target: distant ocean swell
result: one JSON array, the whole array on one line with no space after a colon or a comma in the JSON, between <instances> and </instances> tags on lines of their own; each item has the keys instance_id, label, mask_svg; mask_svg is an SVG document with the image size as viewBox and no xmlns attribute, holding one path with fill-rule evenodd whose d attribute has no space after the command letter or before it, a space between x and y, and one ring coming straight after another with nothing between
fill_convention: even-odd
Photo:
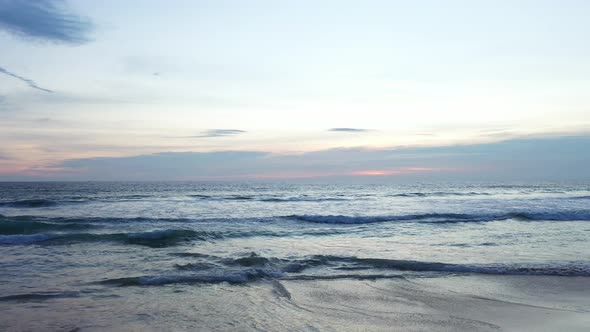
<instances>
[{"instance_id":1,"label":"distant ocean swell","mask_svg":"<svg viewBox=\"0 0 590 332\"><path fill-rule=\"evenodd\" d=\"M215 241L234 238L263 237L319 236L328 235L335 235L343 232L335 230L325 231L319 230L275 232L262 230L258 231L230 232L198 231L183 229L166 229L132 233L41 233L0 235L0 245L29 245L33 244L44 245L66 245L82 243L92 243L105 242L121 244L137 245L157 248L173 246L190 243L192 241Z\"/></svg>"},{"instance_id":2,"label":"distant ocean swell","mask_svg":"<svg viewBox=\"0 0 590 332\"><path fill-rule=\"evenodd\" d=\"M125 195L123 196L83 197L75 197L59 200L37 199L30 199L0 202L0 207L17 208L23 209L55 207L62 205L80 204L94 202L111 202L109 203L136 201L155 199L156 200L166 199L166 197L158 197L147 195ZM255 201L272 203L291 202L322 202L345 201L349 201L353 198L331 197L309 197L305 196L295 197L278 197L239 195L228 195L218 196L199 194L185 196L187 197L202 200L241 201Z\"/></svg>"},{"instance_id":3,"label":"distant ocean swell","mask_svg":"<svg viewBox=\"0 0 590 332\"><path fill-rule=\"evenodd\" d=\"M94 242L105 242L140 245L151 247L164 247L176 245L183 242L201 240L201 241L215 239L221 237L216 233L190 230L186 229L167 229L144 232L132 233L109 233L105 234L95 233L49 233L27 234L0 235L0 245L12 245L35 244L58 245Z\"/></svg>"},{"instance_id":4,"label":"distant ocean swell","mask_svg":"<svg viewBox=\"0 0 590 332\"><path fill-rule=\"evenodd\" d=\"M283 259L262 257L253 253L249 256L232 259L221 259L210 256L202 257L191 263L175 265L179 273L172 272L164 275L115 278L104 280L99 283L120 286L152 286L182 283L219 283L224 282L240 284L267 279L290 280L349 279L364 279L402 278L405 273L438 273L461 274L516 275L573 276L590 276L590 262L573 262L538 265L530 264L492 264L488 265L476 264L471 265L375 258L360 258L356 257L319 255L307 257L300 259Z\"/></svg>"},{"instance_id":5,"label":"distant ocean swell","mask_svg":"<svg viewBox=\"0 0 590 332\"><path fill-rule=\"evenodd\" d=\"M74 223L65 223L40 221L33 218L27 218L17 217L9 218L0 216L0 235L32 234L53 231L53 232L85 230L89 229L96 228L96 225L89 223L80 222Z\"/></svg>"},{"instance_id":6,"label":"distant ocean swell","mask_svg":"<svg viewBox=\"0 0 590 332\"><path fill-rule=\"evenodd\" d=\"M80 297L80 293L74 291L58 292L54 292L48 291L46 292L32 293L20 294L4 296L0 296L0 302L10 302L12 301L17 302L36 301L40 301L53 299L64 298L69 298Z\"/></svg>"},{"instance_id":7,"label":"distant ocean swell","mask_svg":"<svg viewBox=\"0 0 590 332\"><path fill-rule=\"evenodd\" d=\"M23 208L35 208L50 207L58 205L60 203L66 203L66 201L59 202L50 200L42 199L25 199L27 200L22 200L10 201L0 202L0 207Z\"/></svg>"},{"instance_id":8,"label":"distant ocean swell","mask_svg":"<svg viewBox=\"0 0 590 332\"><path fill-rule=\"evenodd\" d=\"M169 223L184 223L189 224L209 221L238 223L251 221L262 222L275 222L283 220L322 224L360 224L390 222L424 222L428 223L479 222L505 220L540 221L590 221L590 209L583 210L545 211L530 211L498 213L469 214L463 213L427 213L411 214L364 216L332 215L316 215L298 214L283 216L250 218L246 216L242 218L189 219L185 218L144 218L140 217L132 218L81 217L75 218L53 217L18 216L14 217L0 215L0 234L26 234L49 230L56 231L91 228L97 227L101 224L134 223L152 223L156 224Z\"/></svg>"},{"instance_id":9,"label":"distant ocean swell","mask_svg":"<svg viewBox=\"0 0 590 332\"><path fill-rule=\"evenodd\" d=\"M330 195L300 195L296 196L255 194L251 195L213 194L191 194L178 196L141 194L84 196L67 196L57 199L48 199L38 198L4 201L0 201L0 208L29 209L56 207L66 205L100 202L109 203L160 200L181 200L185 199L192 200L249 202L288 203L339 202L386 198L416 198L473 197L482 196L488 198L495 196L516 195L523 197L529 194L534 195L540 192L483 192L467 191L447 192L440 191L436 192L409 192L376 194ZM590 199L590 195L583 195L571 193L548 191L540 193L561 194L553 198L577 200L581 199Z\"/></svg>"},{"instance_id":10,"label":"distant ocean swell","mask_svg":"<svg viewBox=\"0 0 590 332\"><path fill-rule=\"evenodd\" d=\"M192 224L193 227L198 226L199 220L175 219L153 219L137 218L133 219L93 218L58 218L20 217L6 217L0 215L0 245L28 245L32 244L47 245L64 245L80 243L108 242L121 244L140 245L151 247L163 247L183 244L193 241L214 241L232 238L263 237L318 236L346 233L346 230L301 229L283 230L272 230L261 229L212 231L196 230L184 228L178 229L154 229L149 231L120 233L122 232L107 233L111 226L117 227L121 223L147 223L152 227L161 227L163 223Z\"/></svg>"},{"instance_id":11,"label":"distant ocean swell","mask_svg":"<svg viewBox=\"0 0 590 332\"><path fill-rule=\"evenodd\" d=\"M492 193L482 192L411 192L407 193L399 193L387 195L389 197L436 197L457 196L488 196L493 195Z\"/></svg>"}]
</instances>

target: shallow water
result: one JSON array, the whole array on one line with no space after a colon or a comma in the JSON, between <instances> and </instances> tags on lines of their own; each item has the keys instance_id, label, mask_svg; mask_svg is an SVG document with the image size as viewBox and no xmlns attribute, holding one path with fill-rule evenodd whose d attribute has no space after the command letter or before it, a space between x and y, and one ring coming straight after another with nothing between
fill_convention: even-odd
<instances>
[{"instance_id":1,"label":"shallow water","mask_svg":"<svg viewBox=\"0 0 590 332\"><path fill-rule=\"evenodd\" d=\"M334 185L193 183L189 182L133 183L84 182L80 183L0 183L0 315L14 310L14 306L39 306L34 312L50 315L52 301L61 303L61 307L91 299L118 298L127 293L148 292L155 287L160 295L172 301L176 292L190 291L212 301L209 285L226 297L234 290L256 289L260 283L312 281L333 282L340 280L392 280L477 275L590 276L590 184L506 184Z\"/></svg>"}]
</instances>

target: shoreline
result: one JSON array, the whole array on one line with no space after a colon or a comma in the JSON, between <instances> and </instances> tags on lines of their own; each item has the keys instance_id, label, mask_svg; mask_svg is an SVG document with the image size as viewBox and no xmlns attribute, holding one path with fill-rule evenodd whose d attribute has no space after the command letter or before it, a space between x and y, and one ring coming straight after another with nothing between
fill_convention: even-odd
<instances>
[{"instance_id":1,"label":"shoreline","mask_svg":"<svg viewBox=\"0 0 590 332\"><path fill-rule=\"evenodd\" d=\"M6 301L0 303L1 328L13 331L42 330L69 331L120 331L124 330L165 331L205 330L210 331L362 331L581 331L585 331L590 324L590 277L515 276L457 275L441 277L381 279L372 281L343 279L337 280L264 280L244 285L217 284L213 285L186 285L115 287L104 287L95 295L56 298Z\"/></svg>"}]
</instances>

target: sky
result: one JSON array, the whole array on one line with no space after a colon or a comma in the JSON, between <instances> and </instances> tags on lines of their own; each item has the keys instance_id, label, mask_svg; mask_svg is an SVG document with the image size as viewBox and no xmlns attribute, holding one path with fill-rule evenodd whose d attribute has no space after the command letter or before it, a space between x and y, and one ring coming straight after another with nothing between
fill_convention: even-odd
<instances>
[{"instance_id":1,"label":"sky","mask_svg":"<svg viewBox=\"0 0 590 332\"><path fill-rule=\"evenodd\" d=\"M169 180L304 179L389 181L400 179L537 180L590 179L590 42L590 1L541 1L425 1L306 1L249 0L165 1L0 0L0 181L41 180Z\"/></svg>"}]
</instances>

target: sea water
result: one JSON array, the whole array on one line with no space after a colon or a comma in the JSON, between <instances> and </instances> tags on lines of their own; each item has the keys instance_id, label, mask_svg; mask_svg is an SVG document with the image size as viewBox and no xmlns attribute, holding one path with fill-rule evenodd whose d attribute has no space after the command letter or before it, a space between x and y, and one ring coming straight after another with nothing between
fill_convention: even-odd
<instances>
[{"instance_id":1,"label":"sea water","mask_svg":"<svg viewBox=\"0 0 590 332\"><path fill-rule=\"evenodd\" d=\"M406 184L400 185L158 182L25 182L0 184L0 315L5 317L19 307L46 322L59 314L73 320L67 313L94 312L101 322L88 317L73 325L46 325L52 329L109 326L104 320L119 318L122 325L130 315L122 315L120 303L154 295L168 303L185 300L187 291L209 304L227 300L234 290L256 292L257 285L292 280L369 280L407 278L443 278L450 275L530 275L574 277L590 277L590 183L544 183ZM205 307L201 306L193 312L204 322ZM14 320L5 320L3 329L15 329ZM139 303L134 303L127 314L138 312ZM209 328L227 329L232 326L218 325ZM228 304L226 315L237 309ZM136 320L151 319L137 315ZM280 284L274 290L282 293Z\"/></svg>"}]
</instances>

